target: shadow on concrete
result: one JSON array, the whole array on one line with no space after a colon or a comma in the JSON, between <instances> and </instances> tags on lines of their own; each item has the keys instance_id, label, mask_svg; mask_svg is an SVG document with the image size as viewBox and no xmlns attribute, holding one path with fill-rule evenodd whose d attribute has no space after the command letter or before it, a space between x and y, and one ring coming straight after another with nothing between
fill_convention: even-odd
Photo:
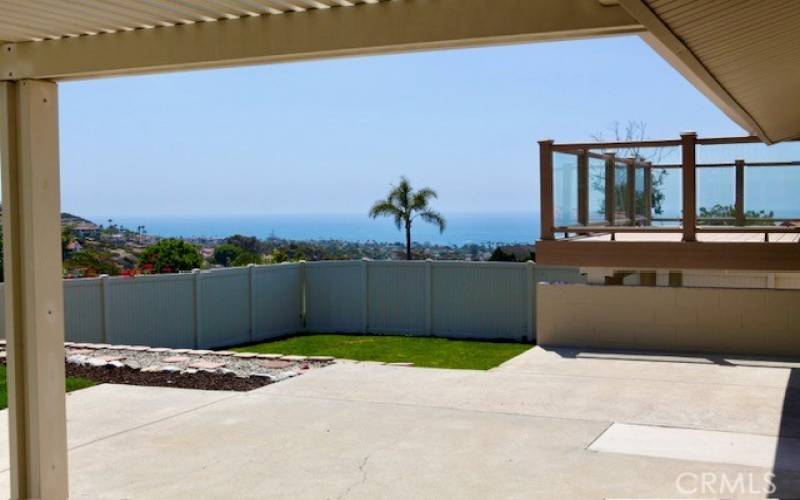
<instances>
[{"instance_id":1,"label":"shadow on concrete","mask_svg":"<svg viewBox=\"0 0 800 500\"><path fill-rule=\"evenodd\" d=\"M800 438L800 397L800 369L791 369L785 393L778 435L779 439L777 444L773 468L775 492L769 495L769 498L800 498Z\"/></svg>"},{"instance_id":2,"label":"shadow on concrete","mask_svg":"<svg viewBox=\"0 0 800 500\"><path fill-rule=\"evenodd\" d=\"M796 370L800 370L800 358L794 357L781 357L749 356L729 354L719 354L684 352L664 352L612 349L596 349L574 348L546 347L539 346L545 350L566 358L651 362L672 363L679 363L712 364L722 366L734 366L768 368L772 367Z\"/></svg>"}]
</instances>

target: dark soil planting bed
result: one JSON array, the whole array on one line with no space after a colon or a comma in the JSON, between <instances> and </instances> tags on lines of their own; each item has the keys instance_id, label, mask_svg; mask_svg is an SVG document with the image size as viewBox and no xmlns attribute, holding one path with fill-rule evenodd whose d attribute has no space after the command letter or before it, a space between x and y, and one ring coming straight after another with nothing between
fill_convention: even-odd
<instances>
[{"instance_id":1,"label":"dark soil planting bed","mask_svg":"<svg viewBox=\"0 0 800 500\"><path fill-rule=\"evenodd\" d=\"M210 373L201 371L191 374L177 372L173 373L159 372L145 372L126 367L116 368L84 366L66 363L66 373L68 377L78 377L100 383L126 384L131 385L172 387L191 389L230 391L249 391L273 383L268 377L239 377L233 374L226 374Z\"/></svg>"}]
</instances>

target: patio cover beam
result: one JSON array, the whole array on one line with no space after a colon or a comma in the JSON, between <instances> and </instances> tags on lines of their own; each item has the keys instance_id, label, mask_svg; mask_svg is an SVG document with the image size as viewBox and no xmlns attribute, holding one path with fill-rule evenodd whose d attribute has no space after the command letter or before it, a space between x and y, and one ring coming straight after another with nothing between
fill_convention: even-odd
<instances>
[{"instance_id":1,"label":"patio cover beam","mask_svg":"<svg viewBox=\"0 0 800 500\"><path fill-rule=\"evenodd\" d=\"M0 82L0 163L2 167L2 195L3 213L6 333L8 344L8 384L11 499L66 499L68 495L65 405L64 328L61 250L57 89L55 83L40 81Z\"/></svg>"},{"instance_id":2,"label":"patio cover beam","mask_svg":"<svg viewBox=\"0 0 800 500\"><path fill-rule=\"evenodd\" d=\"M644 28L619 6L605 6L593 0L403 0L320 10L205 22L176 26L39 41L5 44L0 52L0 80L37 79L71 79L290 61L335 57L564 39L640 32Z\"/></svg>"}]
</instances>

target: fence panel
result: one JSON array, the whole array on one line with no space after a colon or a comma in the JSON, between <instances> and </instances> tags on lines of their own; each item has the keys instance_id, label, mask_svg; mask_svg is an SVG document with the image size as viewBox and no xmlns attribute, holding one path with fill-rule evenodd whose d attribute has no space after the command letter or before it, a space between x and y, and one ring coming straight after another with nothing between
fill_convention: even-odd
<instances>
[{"instance_id":1,"label":"fence panel","mask_svg":"<svg viewBox=\"0 0 800 500\"><path fill-rule=\"evenodd\" d=\"M298 332L303 329L302 315L303 289L302 284L303 264L280 264L282 265L258 266L253 268L253 303L254 307L253 316L253 340L257 341Z\"/></svg>"},{"instance_id":2,"label":"fence panel","mask_svg":"<svg viewBox=\"0 0 800 500\"><path fill-rule=\"evenodd\" d=\"M574 268L545 267L514 263L367 261L328 261L225 269L191 274L142 276L131 278L101 278L64 281L66 340L175 347L217 347L267 339L304 331L420 335L467 338L510 339L530 338L535 332L535 282L585 283L585 278ZM0 335L5 338L3 287L0 283Z\"/></svg>"},{"instance_id":3,"label":"fence panel","mask_svg":"<svg viewBox=\"0 0 800 500\"><path fill-rule=\"evenodd\" d=\"M426 262L376 261L368 263L368 306L369 310L368 321L368 332L380 334L387 333L417 335L428 335L426 322L427 306L429 298L428 272L430 264Z\"/></svg>"},{"instance_id":4,"label":"fence panel","mask_svg":"<svg viewBox=\"0 0 800 500\"><path fill-rule=\"evenodd\" d=\"M310 262L305 264L306 300L306 329L313 332L363 332L365 327L366 261L333 261L331 262Z\"/></svg>"},{"instance_id":5,"label":"fence panel","mask_svg":"<svg viewBox=\"0 0 800 500\"><path fill-rule=\"evenodd\" d=\"M435 262L433 266L432 288L433 335L450 337L518 340L528 336L531 312L528 270L526 264L508 263Z\"/></svg>"},{"instance_id":6,"label":"fence panel","mask_svg":"<svg viewBox=\"0 0 800 500\"><path fill-rule=\"evenodd\" d=\"M195 340L194 276L189 274L143 276L132 278L108 278L109 318L108 342L116 344L139 344L168 347L193 347Z\"/></svg>"},{"instance_id":7,"label":"fence panel","mask_svg":"<svg viewBox=\"0 0 800 500\"><path fill-rule=\"evenodd\" d=\"M97 278L90 279L70 280L64 281L64 305L65 327L65 339L69 341L99 343L104 342L104 306L102 278Z\"/></svg>"},{"instance_id":8,"label":"fence panel","mask_svg":"<svg viewBox=\"0 0 800 500\"><path fill-rule=\"evenodd\" d=\"M198 346L205 348L211 348L246 343L250 338L250 308L249 267L224 269L196 273L199 281L199 299L197 303L199 310Z\"/></svg>"}]
</instances>

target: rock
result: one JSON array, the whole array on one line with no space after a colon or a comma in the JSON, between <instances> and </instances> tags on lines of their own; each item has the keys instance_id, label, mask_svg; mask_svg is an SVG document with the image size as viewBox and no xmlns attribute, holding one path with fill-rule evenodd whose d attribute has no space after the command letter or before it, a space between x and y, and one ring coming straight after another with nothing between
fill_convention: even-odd
<instances>
[{"instance_id":1,"label":"rock","mask_svg":"<svg viewBox=\"0 0 800 500\"><path fill-rule=\"evenodd\" d=\"M192 350L191 349L190 354L194 355L198 355L200 356L205 355L214 354L214 351L210 350Z\"/></svg>"},{"instance_id":2,"label":"rock","mask_svg":"<svg viewBox=\"0 0 800 500\"><path fill-rule=\"evenodd\" d=\"M160 372L162 368L156 365L150 365L152 366L148 366L141 369L141 372L146 373L153 373Z\"/></svg>"},{"instance_id":3,"label":"rock","mask_svg":"<svg viewBox=\"0 0 800 500\"><path fill-rule=\"evenodd\" d=\"M178 349L171 349L171 353L176 354L186 354L192 352L192 349L189 349L182 348Z\"/></svg>"},{"instance_id":4,"label":"rock","mask_svg":"<svg viewBox=\"0 0 800 500\"><path fill-rule=\"evenodd\" d=\"M181 368L176 366L170 365L164 365L159 367L160 368L160 372L172 373L181 372L182 370Z\"/></svg>"},{"instance_id":5,"label":"rock","mask_svg":"<svg viewBox=\"0 0 800 500\"><path fill-rule=\"evenodd\" d=\"M276 379L271 374L265 373L256 373L252 374L252 377L259 378L267 379L268 380L273 381Z\"/></svg>"},{"instance_id":6,"label":"rock","mask_svg":"<svg viewBox=\"0 0 800 500\"><path fill-rule=\"evenodd\" d=\"M256 358L262 359L275 360L279 359L284 355L280 354L257 354Z\"/></svg>"},{"instance_id":7,"label":"rock","mask_svg":"<svg viewBox=\"0 0 800 500\"><path fill-rule=\"evenodd\" d=\"M268 361L262 362L262 366L266 368L273 369L279 369L286 368L293 365L290 361L274 360L270 360Z\"/></svg>"},{"instance_id":8,"label":"rock","mask_svg":"<svg viewBox=\"0 0 800 500\"><path fill-rule=\"evenodd\" d=\"M108 364L104 359L100 358L89 358L86 362L86 364L92 367L104 367Z\"/></svg>"},{"instance_id":9,"label":"rock","mask_svg":"<svg viewBox=\"0 0 800 500\"><path fill-rule=\"evenodd\" d=\"M288 355L286 356L282 356L280 359L287 361L289 361L298 362L307 360L307 356L295 355Z\"/></svg>"},{"instance_id":10,"label":"rock","mask_svg":"<svg viewBox=\"0 0 800 500\"><path fill-rule=\"evenodd\" d=\"M122 368L126 366L125 364L118 360L113 360L108 362L107 366L109 367L118 368Z\"/></svg>"},{"instance_id":11,"label":"rock","mask_svg":"<svg viewBox=\"0 0 800 500\"><path fill-rule=\"evenodd\" d=\"M201 360L193 363L189 365L189 368L193 368L201 370L216 370L222 368L226 363L208 361L206 360Z\"/></svg>"},{"instance_id":12,"label":"rock","mask_svg":"<svg viewBox=\"0 0 800 500\"><path fill-rule=\"evenodd\" d=\"M67 362L69 363L81 365L85 364L89 358L87 356L79 354L74 354L76 355L71 355L67 357Z\"/></svg>"},{"instance_id":13,"label":"rock","mask_svg":"<svg viewBox=\"0 0 800 500\"><path fill-rule=\"evenodd\" d=\"M172 350L168 348L158 347L154 347L156 348L149 348L148 347L147 352L156 353L162 353L169 352Z\"/></svg>"},{"instance_id":14,"label":"rock","mask_svg":"<svg viewBox=\"0 0 800 500\"><path fill-rule=\"evenodd\" d=\"M391 363L386 363L387 366L408 367L413 367L415 363L409 362L393 362Z\"/></svg>"},{"instance_id":15,"label":"rock","mask_svg":"<svg viewBox=\"0 0 800 500\"><path fill-rule=\"evenodd\" d=\"M1 352L0 353L0 359L6 359L7 357L7 352L3 351Z\"/></svg>"},{"instance_id":16,"label":"rock","mask_svg":"<svg viewBox=\"0 0 800 500\"><path fill-rule=\"evenodd\" d=\"M309 356L307 361L314 361L321 362L334 361L335 359L334 357L330 356Z\"/></svg>"},{"instance_id":17,"label":"rock","mask_svg":"<svg viewBox=\"0 0 800 500\"><path fill-rule=\"evenodd\" d=\"M190 358L186 356L168 356L170 357L165 357L161 359L162 362L167 363L181 363L186 362L190 360Z\"/></svg>"},{"instance_id":18,"label":"rock","mask_svg":"<svg viewBox=\"0 0 800 500\"><path fill-rule=\"evenodd\" d=\"M137 370L141 368L141 364L138 362L134 360L127 360L122 364L125 366L129 368Z\"/></svg>"},{"instance_id":19,"label":"rock","mask_svg":"<svg viewBox=\"0 0 800 500\"><path fill-rule=\"evenodd\" d=\"M150 348L147 346L139 346L135 345L133 346L129 346L127 350L137 352L141 352L148 351Z\"/></svg>"},{"instance_id":20,"label":"rock","mask_svg":"<svg viewBox=\"0 0 800 500\"><path fill-rule=\"evenodd\" d=\"M233 351L215 351L214 354L220 356L235 356L237 353Z\"/></svg>"},{"instance_id":21,"label":"rock","mask_svg":"<svg viewBox=\"0 0 800 500\"><path fill-rule=\"evenodd\" d=\"M219 368L213 371L213 372L222 375L235 375L236 373L232 370L224 368Z\"/></svg>"},{"instance_id":22,"label":"rock","mask_svg":"<svg viewBox=\"0 0 800 500\"><path fill-rule=\"evenodd\" d=\"M92 353L93 353L93 351L89 349L71 349L69 352L70 355L88 355Z\"/></svg>"},{"instance_id":23,"label":"rock","mask_svg":"<svg viewBox=\"0 0 800 500\"><path fill-rule=\"evenodd\" d=\"M107 362L120 361L125 360L127 356L114 356L108 355L110 356L100 356L100 359L102 359Z\"/></svg>"},{"instance_id":24,"label":"rock","mask_svg":"<svg viewBox=\"0 0 800 500\"><path fill-rule=\"evenodd\" d=\"M183 369L182 374L185 374L190 375L198 373L198 369L188 368L184 370Z\"/></svg>"},{"instance_id":25,"label":"rock","mask_svg":"<svg viewBox=\"0 0 800 500\"><path fill-rule=\"evenodd\" d=\"M233 354L234 357L246 359L255 358L257 355L257 353L243 352L238 352Z\"/></svg>"}]
</instances>

